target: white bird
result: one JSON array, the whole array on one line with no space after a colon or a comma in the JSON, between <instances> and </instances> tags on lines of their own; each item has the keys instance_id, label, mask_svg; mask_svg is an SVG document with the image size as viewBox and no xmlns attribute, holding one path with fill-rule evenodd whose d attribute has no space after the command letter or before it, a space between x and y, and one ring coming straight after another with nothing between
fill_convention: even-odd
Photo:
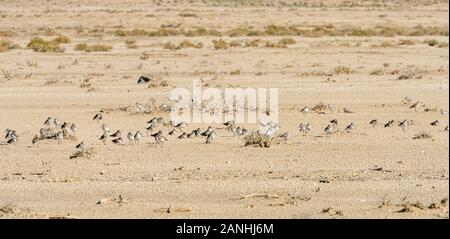
<instances>
[{"instance_id":1,"label":"white bird","mask_svg":"<svg viewBox=\"0 0 450 239\"><path fill-rule=\"evenodd\" d=\"M102 124L101 129L102 127L103 132L109 132L110 131L109 127L105 124Z\"/></svg>"},{"instance_id":2,"label":"white bird","mask_svg":"<svg viewBox=\"0 0 450 239\"><path fill-rule=\"evenodd\" d=\"M140 139L143 137L142 133L139 131L137 131L134 136L134 140L136 144L138 144Z\"/></svg>"},{"instance_id":3,"label":"white bird","mask_svg":"<svg viewBox=\"0 0 450 239\"><path fill-rule=\"evenodd\" d=\"M129 144L133 144L134 139L134 135L136 135L131 132L130 131L127 135L127 138L129 142Z\"/></svg>"},{"instance_id":4,"label":"white bird","mask_svg":"<svg viewBox=\"0 0 450 239\"><path fill-rule=\"evenodd\" d=\"M206 139L206 144L211 144L213 141L216 135L217 134L213 131L211 131L210 134L209 133Z\"/></svg>"}]
</instances>

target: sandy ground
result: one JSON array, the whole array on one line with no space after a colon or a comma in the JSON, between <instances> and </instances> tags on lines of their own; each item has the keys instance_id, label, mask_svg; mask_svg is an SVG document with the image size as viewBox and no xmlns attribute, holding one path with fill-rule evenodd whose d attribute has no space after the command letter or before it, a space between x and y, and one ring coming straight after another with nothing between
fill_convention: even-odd
<instances>
[{"instance_id":1,"label":"sandy ground","mask_svg":"<svg viewBox=\"0 0 450 239\"><path fill-rule=\"evenodd\" d=\"M231 7L184 1L168 3L110 0L106 1L37 1L33 7L23 1L0 1L0 31L14 31L13 35L0 37L19 44L22 48L0 53L0 130L15 129L20 139L16 145L8 145L1 135L0 152L0 218L38 218L61 217L90 218L448 218L449 176L449 154L448 115L440 112L449 110L449 64L448 45L441 48L421 43L429 38L448 43L447 36L426 36L366 37L326 36L317 38L290 36L297 42L285 48L252 47L215 50L211 41L221 37L207 36L135 37L139 48L129 49L124 45L125 38L107 32L118 24L126 29L141 28L156 28L163 24L180 24L185 27L200 26L224 30L243 25L262 27L268 24L332 24L336 26L353 25L371 27L388 24L409 27L418 25L448 27L448 3L382 7L360 6L345 8L334 6L340 1L329 1L325 7L275 7L253 6ZM218 136L212 145L207 145L204 138L180 140L163 132L169 140L164 146L157 146L151 137L144 137L139 145L114 145L109 141L105 146L98 139L102 133L100 124L91 119L100 109L109 109L102 120L113 130L120 129L123 133L140 130L145 133L146 122L155 116L162 116L168 122L169 114L160 112L148 114L117 110L129 106L132 110L136 102L144 104L154 97L160 104L174 87L191 87L193 79L202 79L204 84L217 87L274 87L279 89L281 132L289 132L289 139L269 148L245 147L243 140L222 129L217 129ZM78 125L76 139L59 143L55 140L46 140L33 147L31 141L49 115ZM24 48L33 36L53 37L45 35L45 27L70 37L72 43L64 44L65 53L40 53ZM203 49L164 50L161 45L167 42L177 43L185 39L204 43ZM151 87L136 84L137 77L155 73L170 84L165 87ZM352 121L358 126L353 132L324 135L323 130L331 119L338 119L340 131ZM107 52L91 52L75 51L74 46L81 42L109 44L114 48ZM96 152L93 158L68 159L80 141L87 143ZM311 108L321 102L331 105L335 111L325 114L309 113L305 116L297 110L307 105ZM383 128L385 121L410 119L415 123L404 131L399 127ZM301 122L310 122L314 128L309 135L303 137L296 127ZM414 40L417 44L375 47L385 41L399 41L403 39ZM103 32L90 35L76 34L73 28L81 26L88 29L107 29ZM334 74L334 68L345 65L354 71L349 74ZM259 38L276 41L282 38L277 36L232 38L242 40ZM400 74L411 71L416 75L412 79L398 80ZM429 133L432 139L412 139L421 131ZM186 10L197 13L197 17L183 17L178 14ZM408 107L419 99L423 105L416 111ZM199 127L204 131L208 124L190 125L186 131ZM373 129L369 122L376 118L381 124ZM396 74L370 74L379 69ZM254 124L242 124L251 130L259 128ZM87 77L92 86L80 87ZM430 125L435 119L440 121L439 127ZM343 107L350 109L355 113L343 113ZM412 101L403 105L404 97L409 97ZM149 59L139 58L146 51ZM239 69L240 74L230 74Z\"/></svg>"}]
</instances>

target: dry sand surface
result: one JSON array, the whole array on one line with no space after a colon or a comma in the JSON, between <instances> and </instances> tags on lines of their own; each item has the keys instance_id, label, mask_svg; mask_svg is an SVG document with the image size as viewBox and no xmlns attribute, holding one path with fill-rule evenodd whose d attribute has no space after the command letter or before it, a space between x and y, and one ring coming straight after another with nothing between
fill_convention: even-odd
<instances>
[{"instance_id":1,"label":"dry sand surface","mask_svg":"<svg viewBox=\"0 0 450 239\"><path fill-rule=\"evenodd\" d=\"M0 129L2 133L0 145L0 217L5 218L364 218L448 218L449 176L449 134L447 130L449 104L448 1L390 1L386 4L380 1L296 1L134 1L130 0L58 1L0 1L0 58ZM148 105L151 97L157 106L167 102L167 96L174 87L191 87L194 79L202 79L202 87L253 87L278 88L280 133L289 132L289 140L273 143L270 148L244 146L243 137L235 137L220 124L214 124L218 136L212 144L205 144L205 138L181 139L167 135L167 128L160 127L169 141L162 146L146 135L147 121L156 116L169 120L169 114L159 111L149 113L139 112L134 104ZM34 147L31 142L48 116L77 124L76 138L62 140L42 140ZM64 49L64 52L36 52L26 46L34 36L50 41L59 35L67 36L71 42L49 45ZM114 145L110 140L104 145L98 139L102 134L101 123L106 123L112 130L121 129L126 145ZM83 141L93 149L91 157L69 158L76 151L75 145ZM145 135L138 145L128 145L125 133L139 130ZM76 50L79 43L98 44L113 47L104 51ZM330 104L334 111L310 111L306 116L298 110L306 106L312 109L318 103ZM18 143L9 145L3 133L7 128L17 130ZM158 83L137 85L138 76L154 74ZM339 119L338 129L330 135L323 134L331 119ZM305 137L297 129L298 124L307 122L314 127ZM231 46L225 49L215 49L213 41L221 39ZM397 123L404 119L414 122L403 131ZM185 39L198 46L175 49ZM91 118L101 110L105 113L100 124ZM199 127L204 131L209 124L191 124L185 132ZM347 134L343 129L352 122L358 127ZM412 139L421 132L426 132L432 138ZM258 129L258 124L241 124L251 131ZM294 31L290 26L311 29L306 32ZM394 127L385 128L384 123L395 119ZM377 118L380 124L374 128L368 122ZM409 108L417 101L422 102L417 110ZM240 26L243 34L229 35ZM379 26L396 28L381 31ZM274 32L265 31L271 23ZM349 109L355 113L344 113L343 108ZM439 119L439 126L429 125ZM259 45L249 42L259 39ZM278 43L283 38L287 44Z\"/></svg>"}]
</instances>

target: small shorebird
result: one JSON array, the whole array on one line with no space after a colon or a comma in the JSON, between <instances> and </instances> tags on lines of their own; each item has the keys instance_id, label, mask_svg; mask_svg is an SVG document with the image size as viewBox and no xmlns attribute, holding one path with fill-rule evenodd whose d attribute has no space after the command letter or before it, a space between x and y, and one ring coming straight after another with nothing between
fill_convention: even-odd
<instances>
[{"instance_id":1,"label":"small shorebird","mask_svg":"<svg viewBox=\"0 0 450 239\"><path fill-rule=\"evenodd\" d=\"M152 81L152 77L140 76L140 77L137 82L137 84L143 84L148 83L151 79Z\"/></svg>"},{"instance_id":2,"label":"small shorebird","mask_svg":"<svg viewBox=\"0 0 450 239\"><path fill-rule=\"evenodd\" d=\"M334 119L330 121L331 125L332 123L334 127L338 127L338 120L336 119Z\"/></svg>"},{"instance_id":3,"label":"small shorebird","mask_svg":"<svg viewBox=\"0 0 450 239\"><path fill-rule=\"evenodd\" d=\"M177 124L173 127L180 129L184 128L184 127L188 126L188 124L184 122L181 122Z\"/></svg>"},{"instance_id":4,"label":"small shorebird","mask_svg":"<svg viewBox=\"0 0 450 239\"><path fill-rule=\"evenodd\" d=\"M178 136L178 139L183 139L187 138L187 135L184 131L182 134Z\"/></svg>"},{"instance_id":5,"label":"small shorebird","mask_svg":"<svg viewBox=\"0 0 450 239\"><path fill-rule=\"evenodd\" d=\"M391 120L387 122L384 126L385 128L390 127L392 127L394 125L395 121L393 120Z\"/></svg>"},{"instance_id":6,"label":"small shorebird","mask_svg":"<svg viewBox=\"0 0 450 239\"><path fill-rule=\"evenodd\" d=\"M231 130L234 125L234 121L230 120L226 122L222 125L225 125L228 131L232 131Z\"/></svg>"},{"instance_id":7,"label":"small shorebird","mask_svg":"<svg viewBox=\"0 0 450 239\"><path fill-rule=\"evenodd\" d=\"M63 131L59 131L56 135L56 138L58 142L58 144L62 144L61 143L64 138L64 134Z\"/></svg>"},{"instance_id":8,"label":"small shorebird","mask_svg":"<svg viewBox=\"0 0 450 239\"><path fill-rule=\"evenodd\" d=\"M201 132L201 136L208 136L213 130L211 126L208 126L207 130L202 133Z\"/></svg>"},{"instance_id":9,"label":"small shorebird","mask_svg":"<svg viewBox=\"0 0 450 239\"><path fill-rule=\"evenodd\" d=\"M62 124L60 120L59 122L59 120L55 118L54 121L55 128L56 127L60 127Z\"/></svg>"},{"instance_id":10,"label":"small shorebird","mask_svg":"<svg viewBox=\"0 0 450 239\"><path fill-rule=\"evenodd\" d=\"M102 127L103 132L109 132L110 131L109 127L105 124L102 124L101 129Z\"/></svg>"},{"instance_id":11,"label":"small shorebird","mask_svg":"<svg viewBox=\"0 0 450 239\"><path fill-rule=\"evenodd\" d=\"M192 131L192 132L194 135L194 137L200 137L201 133L201 132L200 128L198 128Z\"/></svg>"},{"instance_id":12,"label":"small shorebird","mask_svg":"<svg viewBox=\"0 0 450 239\"><path fill-rule=\"evenodd\" d=\"M5 134L5 139L9 139L15 137L17 137L16 131L11 129L7 129L5 130L6 136Z\"/></svg>"},{"instance_id":13,"label":"small shorebird","mask_svg":"<svg viewBox=\"0 0 450 239\"><path fill-rule=\"evenodd\" d=\"M101 121L103 118L103 117L102 113L98 113L93 117L93 120L95 120L97 121L98 124L100 120Z\"/></svg>"},{"instance_id":14,"label":"small shorebird","mask_svg":"<svg viewBox=\"0 0 450 239\"><path fill-rule=\"evenodd\" d=\"M213 131L212 131L207 135L206 142L204 143L209 144L211 144L213 141L216 135L217 134Z\"/></svg>"},{"instance_id":15,"label":"small shorebird","mask_svg":"<svg viewBox=\"0 0 450 239\"><path fill-rule=\"evenodd\" d=\"M300 123L300 125L298 127L299 131L302 132L303 135L305 135L312 130L312 126L309 123L305 124Z\"/></svg>"},{"instance_id":16,"label":"small shorebird","mask_svg":"<svg viewBox=\"0 0 450 239\"><path fill-rule=\"evenodd\" d=\"M160 129L158 132L151 135L152 138L153 136L156 142L156 138L162 136L162 132Z\"/></svg>"},{"instance_id":17,"label":"small shorebird","mask_svg":"<svg viewBox=\"0 0 450 239\"><path fill-rule=\"evenodd\" d=\"M159 118L155 117L153 118L146 123L151 124L152 124L156 126L157 122L158 124L158 119Z\"/></svg>"},{"instance_id":18,"label":"small shorebird","mask_svg":"<svg viewBox=\"0 0 450 239\"><path fill-rule=\"evenodd\" d=\"M129 142L129 144L133 144L134 139L134 135L136 135L131 132L130 131L127 135L127 138Z\"/></svg>"},{"instance_id":19,"label":"small shorebird","mask_svg":"<svg viewBox=\"0 0 450 239\"><path fill-rule=\"evenodd\" d=\"M71 131L71 132L76 133L77 132L77 128L75 124L73 123L72 123L69 128Z\"/></svg>"},{"instance_id":20,"label":"small shorebird","mask_svg":"<svg viewBox=\"0 0 450 239\"><path fill-rule=\"evenodd\" d=\"M187 138L195 138L195 132L192 132L187 134Z\"/></svg>"},{"instance_id":21,"label":"small shorebird","mask_svg":"<svg viewBox=\"0 0 450 239\"><path fill-rule=\"evenodd\" d=\"M440 113L446 115L448 114L448 111L443 109L442 110L441 108Z\"/></svg>"},{"instance_id":22,"label":"small shorebird","mask_svg":"<svg viewBox=\"0 0 450 239\"><path fill-rule=\"evenodd\" d=\"M304 116L306 119L306 115L309 111L309 108L306 106L304 107L300 110L301 114L302 112Z\"/></svg>"},{"instance_id":23,"label":"small shorebird","mask_svg":"<svg viewBox=\"0 0 450 239\"><path fill-rule=\"evenodd\" d=\"M45 120L44 125L49 126L53 125L55 123L55 119L51 117L49 117Z\"/></svg>"},{"instance_id":24,"label":"small shorebird","mask_svg":"<svg viewBox=\"0 0 450 239\"><path fill-rule=\"evenodd\" d=\"M325 134L329 135L330 134L332 133L334 129L332 125L328 124L330 125L326 125L328 126L324 129Z\"/></svg>"},{"instance_id":25,"label":"small shorebird","mask_svg":"<svg viewBox=\"0 0 450 239\"><path fill-rule=\"evenodd\" d=\"M348 133L349 132L356 128L356 126L353 122L349 124L345 129Z\"/></svg>"},{"instance_id":26,"label":"small shorebird","mask_svg":"<svg viewBox=\"0 0 450 239\"><path fill-rule=\"evenodd\" d=\"M408 120L404 120L400 122L398 126L401 127L404 132L406 129L409 125L410 124Z\"/></svg>"},{"instance_id":27,"label":"small shorebird","mask_svg":"<svg viewBox=\"0 0 450 239\"><path fill-rule=\"evenodd\" d=\"M436 120L431 123L430 124L430 125L435 126L439 126L439 122L440 124L439 120Z\"/></svg>"},{"instance_id":28,"label":"small shorebird","mask_svg":"<svg viewBox=\"0 0 450 239\"><path fill-rule=\"evenodd\" d=\"M38 143L40 139L38 135L35 135L32 140L32 145L34 146L38 144L36 143Z\"/></svg>"},{"instance_id":29,"label":"small shorebird","mask_svg":"<svg viewBox=\"0 0 450 239\"><path fill-rule=\"evenodd\" d=\"M444 129L445 131L449 131L449 126L447 125Z\"/></svg>"},{"instance_id":30,"label":"small shorebird","mask_svg":"<svg viewBox=\"0 0 450 239\"><path fill-rule=\"evenodd\" d=\"M102 141L105 146L107 140L109 136L107 132L104 132L100 138L98 139Z\"/></svg>"},{"instance_id":31,"label":"small shorebird","mask_svg":"<svg viewBox=\"0 0 450 239\"><path fill-rule=\"evenodd\" d=\"M13 133L12 138L11 136L7 142L8 144L12 144L15 145L18 141L18 137L14 134Z\"/></svg>"},{"instance_id":32,"label":"small shorebird","mask_svg":"<svg viewBox=\"0 0 450 239\"><path fill-rule=\"evenodd\" d=\"M149 136L149 131L151 135L152 134L154 129L156 128L156 124L151 123L146 129L147 133L147 136Z\"/></svg>"},{"instance_id":33,"label":"small shorebird","mask_svg":"<svg viewBox=\"0 0 450 239\"><path fill-rule=\"evenodd\" d=\"M419 101L417 101L417 102L413 104L413 105L408 108L413 109L417 112L417 110L420 106L421 102Z\"/></svg>"},{"instance_id":34,"label":"small shorebird","mask_svg":"<svg viewBox=\"0 0 450 239\"><path fill-rule=\"evenodd\" d=\"M172 135L176 135L177 133L176 129L172 129L174 130L171 130L168 134L172 136Z\"/></svg>"},{"instance_id":35,"label":"small shorebird","mask_svg":"<svg viewBox=\"0 0 450 239\"><path fill-rule=\"evenodd\" d=\"M84 141L82 141L74 147L77 149L84 150L85 148L85 146Z\"/></svg>"},{"instance_id":36,"label":"small shorebird","mask_svg":"<svg viewBox=\"0 0 450 239\"><path fill-rule=\"evenodd\" d=\"M241 136L243 134L242 129L240 126L238 126L235 131L237 136Z\"/></svg>"},{"instance_id":37,"label":"small shorebird","mask_svg":"<svg viewBox=\"0 0 450 239\"><path fill-rule=\"evenodd\" d=\"M378 120L376 119L374 119L370 121L370 125L374 126L372 127L375 128L377 126L378 122Z\"/></svg>"},{"instance_id":38,"label":"small shorebird","mask_svg":"<svg viewBox=\"0 0 450 239\"><path fill-rule=\"evenodd\" d=\"M154 138L156 142L156 143L161 144L165 144L163 143L167 142L167 140L163 135L161 130L156 133L150 136L154 137Z\"/></svg>"},{"instance_id":39,"label":"small shorebird","mask_svg":"<svg viewBox=\"0 0 450 239\"><path fill-rule=\"evenodd\" d=\"M115 137L113 138L120 137L121 137L121 132L122 131L118 130L116 132L110 135L110 137Z\"/></svg>"},{"instance_id":40,"label":"small shorebird","mask_svg":"<svg viewBox=\"0 0 450 239\"><path fill-rule=\"evenodd\" d=\"M120 137L118 138L114 139L111 141L115 144L120 144L118 145L123 144L123 140L122 137Z\"/></svg>"},{"instance_id":41,"label":"small shorebird","mask_svg":"<svg viewBox=\"0 0 450 239\"><path fill-rule=\"evenodd\" d=\"M61 129L66 129L68 127L68 123L67 122L63 122L62 126L61 124Z\"/></svg>"},{"instance_id":42,"label":"small shorebird","mask_svg":"<svg viewBox=\"0 0 450 239\"><path fill-rule=\"evenodd\" d=\"M135 144L138 144L140 139L143 137L142 133L139 131L137 131L134 136L134 140Z\"/></svg>"},{"instance_id":43,"label":"small shorebird","mask_svg":"<svg viewBox=\"0 0 450 239\"><path fill-rule=\"evenodd\" d=\"M354 113L354 112L346 108L343 108L343 112L346 113Z\"/></svg>"},{"instance_id":44,"label":"small shorebird","mask_svg":"<svg viewBox=\"0 0 450 239\"><path fill-rule=\"evenodd\" d=\"M288 132L286 132L282 134L277 137L284 139L286 142L287 140L289 135Z\"/></svg>"}]
</instances>

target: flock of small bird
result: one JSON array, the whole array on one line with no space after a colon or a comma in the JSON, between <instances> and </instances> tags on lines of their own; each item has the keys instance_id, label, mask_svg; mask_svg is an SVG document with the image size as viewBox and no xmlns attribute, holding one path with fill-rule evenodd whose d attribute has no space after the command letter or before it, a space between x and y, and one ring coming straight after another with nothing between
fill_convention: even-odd
<instances>
[{"instance_id":1,"label":"flock of small bird","mask_svg":"<svg viewBox=\"0 0 450 239\"><path fill-rule=\"evenodd\" d=\"M154 117L146 123L149 125L145 128L147 132L147 137L152 137L157 145L162 145L168 141L168 137L164 136L163 130L167 130L167 134L178 139L184 139L201 137L205 137L205 144L212 144L217 134L212 126L208 126L208 128L202 132L200 128L195 129L189 132L182 130L189 125L184 122L175 123L172 121L165 122L163 117ZM57 140L59 145L65 139L75 138L78 129L75 123L63 122L53 117L48 117L43 123L45 127L40 129L38 134L33 137L32 142L33 147L43 140ZM100 127L102 131L99 141L106 145L110 139L113 144L122 145L126 144L120 129L113 131L103 122ZM268 122L259 121L260 128L257 132L271 138L278 137L287 140L289 135L288 132L277 134L280 128L279 124L272 121ZM243 127L237 125L231 120L223 124L227 131L238 137L247 135L249 131ZM416 122L406 119L400 121L390 120L383 124L385 129L397 125L404 131ZM14 145L18 142L19 137L15 129L6 129L5 134L6 143ZM135 132L128 132L126 138L129 144L138 144L144 136L139 130ZM339 129L339 124L338 119L332 119L329 123L323 130L325 135L331 135ZM311 132L313 128L310 123L302 123L297 127L299 131L304 136ZM344 127L344 131L348 133L351 132L357 128L356 124L352 122ZM97 113L92 119L100 124L103 119L103 113ZM83 140L75 146L80 150L84 150L88 149ZM420 100L408 107L416 111L421 105ZM380 123L377 119L373 119L369 123L373 128L377 127ZM304 107L299 111L305 115L310 111L308 107ZM431 126L439 126L441 122L438 119L430 123ZM354 113L350 109L343 108L343 113ZM441 114L448 114L447 111L441 110ZM443 130L449 131L448 124ZM159 128L157 132L155 132Z\"/></svg>"}]
</instances>

